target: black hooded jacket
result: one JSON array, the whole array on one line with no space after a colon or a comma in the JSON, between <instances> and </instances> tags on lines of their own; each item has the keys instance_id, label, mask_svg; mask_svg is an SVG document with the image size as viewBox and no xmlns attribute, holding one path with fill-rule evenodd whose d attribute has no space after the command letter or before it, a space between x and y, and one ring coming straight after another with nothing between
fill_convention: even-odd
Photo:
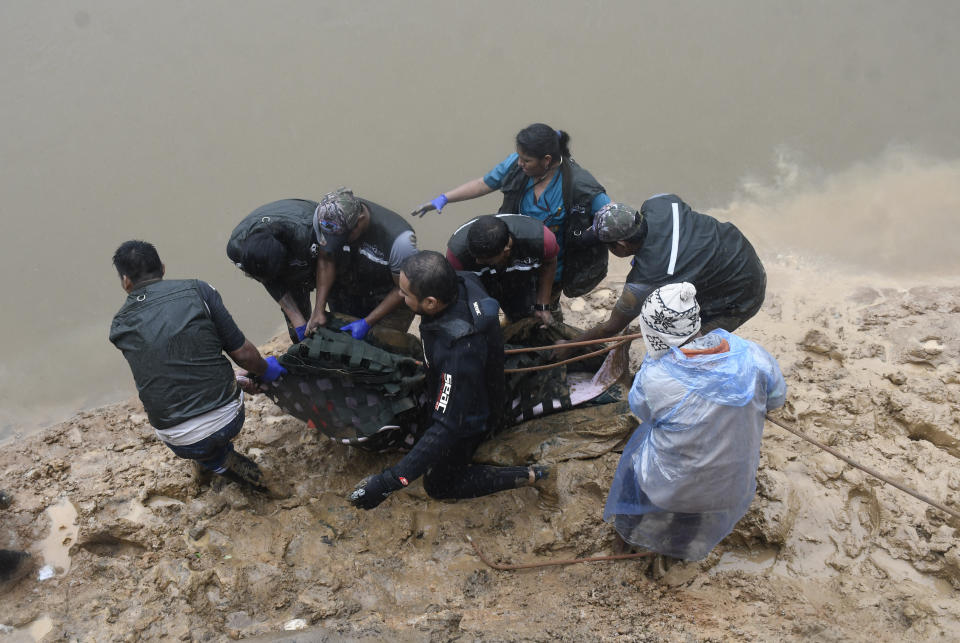
<instances>
[{"instance_id":1,"label":"black hooded jacket","mask_svg":"<svg viewBox=\"0 0 960 643\"><path fill-rule=\"evenodd\" d=\"M503 337L498 318L496 302L488 297L476 276L467 272L458 272L459 291L457 300L434 317L423 317L420 327L427 367L426 391L432 396L430 426L414 447L391 471L411 481L421 476L449 450L450 445L463 440L479 440L486 434L498 428L502 420L505 400L504 359Z\"/></svg>"}]
</instances>

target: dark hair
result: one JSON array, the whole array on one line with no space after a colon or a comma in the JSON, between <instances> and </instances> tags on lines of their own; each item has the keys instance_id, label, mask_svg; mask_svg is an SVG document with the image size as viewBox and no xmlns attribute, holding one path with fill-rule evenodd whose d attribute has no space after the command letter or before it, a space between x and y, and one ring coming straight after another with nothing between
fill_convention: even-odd
<instances>
[{"instance_id":1,"label":"dark hair","mask_svg":"<svg viewBox=\"0 0 960 643\"><path fill-rule=\"evenodd\" d=\"M425 250L411 256L404 260L401 266L401 271L406 277L409 282L411 294L422 300L428 297L433 297L443 304L449 304L456 300L458 293L458 281L456 273L443 255L435 251Z\"/></svg>"},{"instance_id":2,"label":"dark hair","mask_svg":"<svg viewBox=\"0 0 960 643\"><path fill-rule=\"evenodd\" d=\"M121 277L126 277L135 285L145 280L163 278L163 265L155 247L150 243L139 240L131 240L123 243L118 247L113 256L113 264Z\"/></svg>"},{"instance_id":3,"label":"dark hair","mask_svg":"<svg viewBox=\"0 0 960 643\"><path fill-rule=\"evenodd\" d=\"M258 279L272 279L281 271L287 258L287 249L269 230L261 228L254 231L244 240L241 251L242 271Z\"/></svg>"},{"instance_id":4,"label":"dark hair","mask_svg":"<svg viewBox=\"0 0 960 643\"><path fill-rule=\"evenodd\" d=\"M570 137L565 131L554 129L548 125L541 123L535 123L521 130L516 137L516 144L519 149L530 156L542 158L549 154L554 161L559 161L561 157L570 157L569 145Z\"/></svg>"},{"instance_id":5,"label":"dark hair","mask_svg":"<svg viewBox=\"0 0 960 643\"><path fill-rule=\"evenodd\" d=\"M477 218L469 227L467 237L468 252L475 258L480 259L495 257L503 251L509 240L510 235L508 227L503 220L494 215L485 215Z\"/></svg>"}]
</instances>

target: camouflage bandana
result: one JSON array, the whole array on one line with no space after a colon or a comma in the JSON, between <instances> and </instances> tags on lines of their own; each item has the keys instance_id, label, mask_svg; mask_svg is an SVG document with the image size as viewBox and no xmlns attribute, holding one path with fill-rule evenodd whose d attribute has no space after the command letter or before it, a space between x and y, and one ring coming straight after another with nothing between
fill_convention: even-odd
<instances>
[{"instance_id":1,"label":"camouflage bandana","mask_svg":"<svg viewBox=\"0 0 960 643\"><path fill-rule=\"evenodd\" d=\"M605 205L595 213L593 228L597 237L602 243L613 243L633 236L640 228L644 216L633 208L624 204L612 202Z\"/></svg>"},{"instance_id":2,"label":"camouflage bandana","mask_svg":"<svg viewBox=\"0 0 960 643\"><path fill-rule=\"evenodd\" d=\"M652 359L658 359L668 352L671 347L679 347L696 334L701 326L699 305L696 300L696 288L692 283L684 282L662 286L651 293L645 301L641 309L640 326L647 349L647 355Z\"/></svg>"},{"instance_id":3,"label":"camouflage bandana","mask_svg":"<svg viewBox=\"0 0 960 643\"><path fill-rule=\"evenodd\" d=\"M355 227L363 208L362 202L348 189L340 186L336 191L326 194L321 200L314 214L314 229L319 245L327 251L332 252L343 246L351 231Z\"/></svg>"}]
</instances>

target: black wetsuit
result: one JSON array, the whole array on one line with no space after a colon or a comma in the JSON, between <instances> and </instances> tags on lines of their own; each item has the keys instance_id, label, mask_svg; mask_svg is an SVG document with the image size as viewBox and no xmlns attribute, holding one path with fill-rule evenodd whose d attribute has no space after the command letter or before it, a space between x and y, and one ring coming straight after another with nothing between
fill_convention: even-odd
<instances>
[{"instance_id":1,"label":"black wetsuit","mask_svg":"<svg viewBox=\"0 0 960 643\"><path fill-rule=\"evenodd\" d=\"M488 297L475 275L463 272L459 274L459 298L435 317L423 317L420 328L427 365L427 391L432 393L431 425L409 453L391 469L394 476L409 482L423 475L425 489L432 498L473 498L520 486L528 482L528 467L500 467L471 464L473 454L479 444L501 425L505 399L503 338L496 312L496 303Z\"/></svg>"}]
</instances>

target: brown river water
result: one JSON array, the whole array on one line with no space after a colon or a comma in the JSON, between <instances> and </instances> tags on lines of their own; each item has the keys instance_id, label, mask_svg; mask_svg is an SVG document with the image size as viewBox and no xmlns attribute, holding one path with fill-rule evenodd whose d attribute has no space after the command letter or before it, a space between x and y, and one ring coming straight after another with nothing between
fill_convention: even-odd
<instances>
[{"instance_id":1,"label":"brown river water","mask_svg":"<svg viewBox=\"0 0 960 643\"><path fill-rule=\"evenodd\" d=\"M242 277L223 253L230 230L245 214L265 202L288 197L315 198L342 184L403 214L439 192L481 175L512 151L516 131L539 120L571 133L573 155L605 185L612 198L638 206L650 193L677 192L696 208L740 224L766 259L793 253L844 272L877 273L878 280L957 282L960 200L960 128L957 124L960 4L953 2L568 2L227 2L89 1L53 4L11 0L0 3L0 179L3 231L0 240L1 315L0 440L28 432L83 409L126 398L134 391L128 368L107 339L109 322L125 296L109 261L115 246L132 237L155 242L171 277L201 277L218 288L242 329L257 343L278 330L280 314L260 286ZM500 201L493 195L414 221L421 248L442 248L453 228L470 216L495 211Z\"/></svg>"}]
</instances>

